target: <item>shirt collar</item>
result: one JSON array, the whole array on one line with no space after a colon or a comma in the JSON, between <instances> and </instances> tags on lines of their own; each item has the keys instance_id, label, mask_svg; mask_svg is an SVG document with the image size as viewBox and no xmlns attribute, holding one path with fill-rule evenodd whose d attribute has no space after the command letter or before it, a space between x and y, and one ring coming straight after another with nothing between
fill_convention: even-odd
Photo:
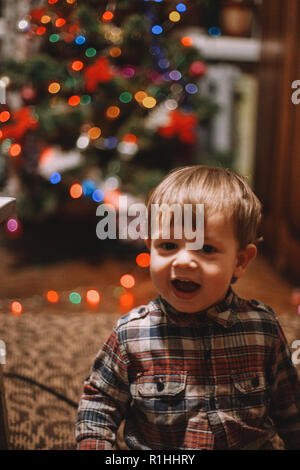
<instances>
[{"instance_id":1,"label":"shirt collar","mask_svg":"<svg viewBox=\"0 0 300 470\"><path fill-rule=\"evenodd\" d=\"M166 300L159 296L156 300L161 310L174 322L181 325L193 324L202 322L206 319L210 319L216 323L226 328L233 326L236 321L236 308L239 304L241 299L240 300L229 285L228 290L224 299L221 301L204 310L193 313L189 313L181 312L172 307Z\"/></svg>"}]
</instances>

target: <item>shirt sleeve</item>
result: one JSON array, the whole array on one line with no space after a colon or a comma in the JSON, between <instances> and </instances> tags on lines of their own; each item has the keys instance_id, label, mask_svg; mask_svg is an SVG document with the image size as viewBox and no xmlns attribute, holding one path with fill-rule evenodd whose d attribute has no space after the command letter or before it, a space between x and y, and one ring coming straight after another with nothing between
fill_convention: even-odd
<instances>
[{"instance_id":1,"label":"shirt sleeve","mask_svg":"<svg viewBox=\"0 0 300 470\"><path fill-rule=\"evenodd\" d=\"M118 337L118 333L115 328L111 335L97 355L89 376L84 383L83 393L80 400L75 428L75 432L78 450L111 450L116 441L116 434L119 426L126 413L131 401L129 389L128 375L127 371L128 367L128 359L125 352L122 349Z\"/></svg>"},{"instance_id":2,"label":"shirt sleeve","mask_svg":"<svg viewBox=\"0 0 300 470\"><path fill-rule=\"evenodd\" d=\"M285 446L287 450L300 450L300 385L298 371L292 361L291 353L285 336L281 327L277 321L278 331L278 335L276 344L275 357L272 368L273 381L271 401L271 415L278 433L284 442Z\"/></svg>"}]
</instances>

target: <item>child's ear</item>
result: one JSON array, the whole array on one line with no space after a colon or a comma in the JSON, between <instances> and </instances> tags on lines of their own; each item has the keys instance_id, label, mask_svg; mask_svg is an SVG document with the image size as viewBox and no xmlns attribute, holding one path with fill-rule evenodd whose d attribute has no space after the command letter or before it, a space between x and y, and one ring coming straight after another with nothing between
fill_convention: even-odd
<instances>
[{"instance_id":1,"label":"child's ear","mask_svg":"<svg viewBox=\"0 0 300 470\"><path fill-rule=\"evenodd\" d=\"M237 255L237 262L233 275L233 277L238 278L242 276L242 275L245 271L249 263L256 258L257 254L257 246L251 243L247 245L247 246L244 250L240 250Z\"/></svg>"}]
</instances>

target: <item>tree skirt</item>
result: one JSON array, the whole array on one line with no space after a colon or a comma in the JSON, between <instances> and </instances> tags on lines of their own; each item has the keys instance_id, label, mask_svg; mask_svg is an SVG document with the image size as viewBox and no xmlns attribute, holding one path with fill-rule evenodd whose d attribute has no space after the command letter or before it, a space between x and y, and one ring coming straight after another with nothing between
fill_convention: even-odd
<instances>
[{"instance_id":1,"label":"tree skirt","mask_svg":"<svg viewBox=\"0 0 300 470\"><path fill-rule=\"evenodd\" d=\"M10 449L17 450L29 449L34 450L68 450L76 448L74 429L77 413L77 405L82 392L83 382L87 376L97 352L107 338L114 323L120 315L102 314L31 314L25 313L20 316L0 314L0 339L6 343L6 363L3 367L6 400L7 404L10 436Z\"/></svg>"}]
</instances>

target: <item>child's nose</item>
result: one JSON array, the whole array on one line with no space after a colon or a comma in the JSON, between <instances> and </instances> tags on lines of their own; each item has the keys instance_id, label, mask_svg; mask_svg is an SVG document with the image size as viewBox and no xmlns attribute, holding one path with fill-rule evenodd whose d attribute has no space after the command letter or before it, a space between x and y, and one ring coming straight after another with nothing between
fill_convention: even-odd
<instances>
[{"instance_id":1,"label":"child's nose","mask_svg":"<svg viewBox=\"0 0 300 470\"><path fill-rule=\"evenodd\" d=\"M178 252L176 257L174 261L173 262L173 267L174 267L197 268L198 266L193 250L191 250L183 249Z\"/></svg>"}]
</instances>

